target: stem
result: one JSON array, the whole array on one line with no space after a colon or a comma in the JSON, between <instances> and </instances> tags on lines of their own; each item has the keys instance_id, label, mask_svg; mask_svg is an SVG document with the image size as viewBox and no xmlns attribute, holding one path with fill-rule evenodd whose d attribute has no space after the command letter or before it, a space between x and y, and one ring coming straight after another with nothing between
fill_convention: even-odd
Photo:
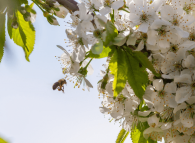
<instances>
[{"instance_id":1,"label":"stem","mask_svg":"<svg viewBox=\"0 0 195 143\"><path fill-rule=\"evenodd\" d=\"M84 68L87 68L90 63L92 60L92 58L88 63Z\"/></svg>"},{"instance_id":2,"label":"stem","mask_svg":"<svg viewBox=\"0 0 195 143\"><path fill-rule=\"evenodd\" d=\"M44 11L40 5L39 4L39 3L34 0L32 0L41 10L43 13Z\"/></svg>"}]
</instances>

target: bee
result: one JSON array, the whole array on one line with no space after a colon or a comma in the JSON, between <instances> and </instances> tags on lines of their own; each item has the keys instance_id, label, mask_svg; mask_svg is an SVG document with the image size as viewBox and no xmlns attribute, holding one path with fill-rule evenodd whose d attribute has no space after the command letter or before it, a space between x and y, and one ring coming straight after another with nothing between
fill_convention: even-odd
<instances>
[{"instance_id":1,"label":"bee","mask_svg":"<svg viewBox=\"0 0 195 143\"><path fill-rule=\"evenodd\" d=\"M53 87L53 91L54 90L58 89L58 91L62 91L64 94L64 84L68 84L67 83L65 79L61 79L59 80L53 84L52 89Z\"/></svg>"}]
</instances>

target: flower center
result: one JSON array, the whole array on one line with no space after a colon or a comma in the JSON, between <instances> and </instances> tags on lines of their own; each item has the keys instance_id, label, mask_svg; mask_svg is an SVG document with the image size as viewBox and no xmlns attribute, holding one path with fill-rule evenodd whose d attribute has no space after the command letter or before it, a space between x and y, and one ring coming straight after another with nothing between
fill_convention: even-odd
<instances>
[{"instance_id":1,"label":"flower center","mask_svg":"<svg viewBox=\"0 0 195 143\"><path fill-rule=\"evenodd\" d=\"M187 52L195 57L195 53L194 49L190 50Z\"/></svg>"},{"instance_id":2,"label":"flower center","mask_svg":"<svg viewBox=\"0 0 195 143\"><path fill-rule=\"evenodd\" d=\"M177 45L171 45L170 50L175 53L179 50L177 49L179 49Z\"/></svg>"},{"instance_id":3,"label":"flower center","mask_svg":"<svg viewBox=\"0 0 195 143\"><path fill-rule=\"evenodd\" d=\"M181 63L176 63L175 62L174 67L178 70L182 69L182 67Z\"/></svg>"},{"instance_id":4,"label":"flower center","mask_svg":"<svg viewBox=\"0 0 195 143\"><path fill-rule=\"evenodd\" d=\"M123 103L124 103L125 99L126 101L126 96L125 98L123 94L122 94L118 97L117 98L119 102L120 104L120 102Z\"/></svg>"},{"instance_id":5,"label":"flower center","mask_svg":"<svg viewBox=\"0 0 195 143\"><path fill-rule=\"evenodd\" d=\"M104 6L110 6L111 4L111 0L105 0L104 2Z\"/></svg>"},{"instance_id":6,"label":"flower center","mask_svg":"<svg viewBox=\"0 0 195 143\"><path fill-rule=\"evenodd\" d=\"M179 22L176 17L172 22L172 23L174 26L178 26L179 24Z\"/></svg>"},{"instance_id":7,"label":"flower center","mask_svg":"<svg viewBox=\"0 0 195 143\"><path fill-rule=\"evenodd\" d=\"M162 27L158 29L155 30L157 31L159 36L165 36L167 32L165 29L166 29L166 26L164 25L162 25Z\"/></svg>"},{"instance_id":8,"label":"flower center","mask_svg":"<svg viewBox=\"0 0 195 143\"><path fill-rule=\"evenodd\" d=\"M192 32L189 36L189 40L194 41L195 41L195 34L193 33Z\"/></svg>"},{"instance_id":9,"label":"flower center","mask_svg":"<svg viewBox=\"0 0 195 143\"><path fill-rule=\"evenodd\" d=\"M165 93L165 92L166 91L162 90L158 92L158 96L160 97L164 97Z\"/></svg>"},{"instance_id":10,"label":"flower center","mask_svg":"<svg viewBox=\"0 0 195 143\"><path fill-rule=\"evenodd\" d=\"M147 39L147 33L142 33L140 37L143 41L144 40L145 43Z\"/></svg>"},{"instance_id":11,"label":"flower center","mask_svg":"<svg viewBox=\"0 0 195 143\"><path fill-rule=\"evenodd\" d=\"M194 81L191 85L192 90L195 90L195 83Z\"/></svg>"},{"instance_id":12,"label":"flower center","mask_svg":"<svg viewBox=\"0 0 195 143\"><path fill-rule=\"evenodd\" d=\"M152 127L154 128L156 125L155 123L152 123L151 126Z\"/></svg>"},{"instance_id":13,"label":"flower center","mask_svg":"<svg viewBox=\"0 0 195 143\"><path fill-rule=\"evenodd\" d=\"M80 45L84 45L84 42L83 44L82 38L78 38L78 42Z\"/></svg>"},{"instance_id":14,"label":"flower center","mask_svg":"<svg viewBox=\"0 0 195 143\"><path fill-rule=\"evenodd\" d=\"M145 12L141 11L144 13L140 16L140 20L143 22L147 22L148 20L148 16L149 15L145 14Z\"/></svg>"},{"instance_id":15,"label":"flower center","mask_svg":"<svg viewBox=\"0 0 195 143\"><path fill-rule=\"evenodd\" d=\"M184 12L185 10L188 15L193 9L192 4L188 4L190 5L185 5L183 8Z\"/></svg>"}]
</instances>

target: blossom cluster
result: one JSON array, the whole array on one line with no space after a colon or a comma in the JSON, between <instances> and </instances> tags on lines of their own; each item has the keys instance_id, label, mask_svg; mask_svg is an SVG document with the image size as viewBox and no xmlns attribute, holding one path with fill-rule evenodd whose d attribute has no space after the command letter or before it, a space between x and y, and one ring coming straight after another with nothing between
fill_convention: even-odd
<instances>
[{"instance_id":1,"label":"blossom cluster","mask_svg":"<svg viewBox=\"0 0 195 143\"><path fill-rule=\"evenodd\" d=\"M163 137L166 143L182 143L186 142L195 143L195 16L195 0L129 0L125 1L121 0L91 0L88 2L78 4L79 10L71 14L71 23L72 29L66 29L66 33L70 43L73 48L71 55L64 49L65 53L61 56L61 60L64 65L63 74L70 74L77 81L76 85L80 85L83 81L88 88L92 87L89 81L85 78L87 74L92 74L93 69L90 64L91 61L88 55L91 51L95 54L101 54L102 51L101 46L105 40L106 26L107 21L112 21L118 32L117 36L109 45L115 45L119 48L124 45L134 47L133 51L139 51L147 53L149 60L160 77L155 76L151 70L147 69L148 77L149 81L145 88L145 92L142 98L138 98L133 89L127 82L123 90L119 93L117 97L113 97L114 92L113 87L114 78L109 69L110 56L107 57L107 61L104 65L106 71L101 71L102 79L98 84L98 90L101 96L103 96L102 106L99 111L104 114L109 114L115 121L122 120L122 126L125 130L130 131L141 122L147 122L149 126L144 130L143 135L146 139L150 138L155 141L161 141ZM98 48L93 46L99 42Z\"/></svg>"}]
</instances>

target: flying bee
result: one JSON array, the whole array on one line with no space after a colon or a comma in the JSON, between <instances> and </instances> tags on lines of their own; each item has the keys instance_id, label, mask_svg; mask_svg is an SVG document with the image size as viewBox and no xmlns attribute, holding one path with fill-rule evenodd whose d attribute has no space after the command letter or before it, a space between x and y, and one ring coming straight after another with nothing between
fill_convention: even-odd
<instances>
[{"instance_id":1,"label":"flying bee","mask_svg":"<svg viewBox=\"0 0 195 143\"><path fill-rule=\"evenodd\" d=\"M54 90L58 89L58 91L63 91L64 94L64 84L68 84L67 83L65 79L61 79L59 80L53 84L52 89L53 87L53 91Z\"/></svg>"}]
</instances>

